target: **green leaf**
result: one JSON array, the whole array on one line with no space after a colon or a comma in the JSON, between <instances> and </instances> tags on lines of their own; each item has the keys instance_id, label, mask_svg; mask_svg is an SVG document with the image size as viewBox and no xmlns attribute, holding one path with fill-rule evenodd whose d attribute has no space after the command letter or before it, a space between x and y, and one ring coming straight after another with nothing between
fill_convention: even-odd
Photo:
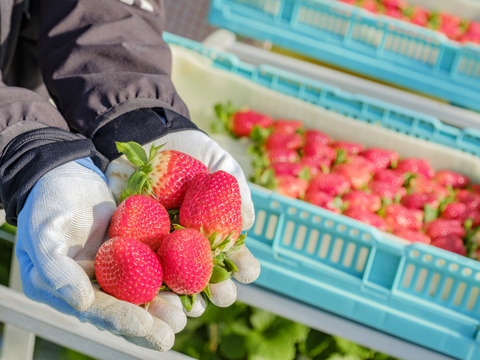
<instances>
[{"instance_id":1,"label":"green leaf","mask_svg":"<svg viewBox=\"0 0 480 360\"><path fill-rule=\"evenodd\" d=\"M252 310L252 314L250 317L250 321L254 329L261 332L265 331L266 329L272 325L276 318L276 315L273 314L264 310L258 309L256 308Z\"/></svg>"},{"instance_id":2,"label":"green leaf","mask_svg":"<svg viewBox=\"0 0 480 360\"><path fill-rule=\"evenodd\" d=\"M238 272L238 269L235 263L232 261L226 258L224 260L224 265L226 270L231 273L232 272Z\"/></svg>"},{"instance_id":3,"label":"green leaf","mask_svg":"<svg viewBox=\"0 0 480 360\"><path fill-rule=\"evenodd\" d=\"M196 294L192 295L179 295L180 298L183 306L186 310L186 311L190 311L192 308L195 301Z\"/></svg>"},{"instance_id":4,"label":"green leaf","mask_svg":"<svg viewBox=\"0 0 480 360\"><path fill-rule=\"evenodd\" d=\"M219 345L219 349L222 355L224 355L226 359L232 359L232 360L245 358L247 353L246 340L244 336L240 336L235 334L228 334L221 337L221 341Z\"/></svg>"},{"instance_id":5,"label":"green leaf","mask_svg":"<svg viewBox=\"0 0 480 360\"><path fill-rule=\"evenodd\" d=\"M232 273L228 271L224 268L217 265L216 264L213 268L209 283L214 284L219 283L230 278Z\"/></svg>"},{"instance_id":6,"label":"green leaf","mask_svg":"<svg viewBox=\"0 0 480 360\"><path fill-rule=\"evenodd\" d=\"M126 189L122 193L120 199L122 201L128 197L134 195L138 194L142 194L144 189L147 192L151 192L151 185L149 184L147 175L141 170L137 170L131 174L128 180Z\"/></svg>"},{"instance_id":7,"label":"green leaf","mask_svg":"<svg viewBox=\"0 0 480 360\"><path fill-rule=\"evenodd\" d=\"M436 219L437 217L438 219L438 209L428 204L427 203L424 207L424 221L425 223Z\"/></svg>"},{"instance_id":8,"label":"green leaf","mask_svg":"<svg viewBox=\"0 0 480 360\"><path fill-rule=\"evenodd\" d=\"M338 348L346 355L353 356L353 359L371 359L372 350L368 349L349 340L340 337L334 336L334 339Z\"/></svg>"},{"instance_id":9,"label":"green leaf","mask_svg":"<svg viewBox=\"0 0 480 360\"><path fill-rule=\"evenodd\" d=\"M116 146L118 151L124 154L130 162L134 165L138 167L142 166L148 162L148 160L146 152L141 145L135 142L131 141L132 142L116 142Z\"/></svg>"}]
</instances>

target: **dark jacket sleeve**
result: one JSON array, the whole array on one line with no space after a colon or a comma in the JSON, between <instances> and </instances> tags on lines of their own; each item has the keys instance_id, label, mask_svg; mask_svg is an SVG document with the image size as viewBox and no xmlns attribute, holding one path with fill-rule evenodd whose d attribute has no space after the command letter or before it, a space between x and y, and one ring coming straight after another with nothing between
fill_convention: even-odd
<instances>
[{"instance_id":1,"label":"dark jacket sleeve","mask_svg":"<svg viewBox=\"0 0 480 360\"><path fill-rule=\"evenodd\" d=\"M103 171L108 162L119 155L115 148L115 141L135 141L145 144L171 132L198 128L190 121L187 108L177 93L171 81L171 54L167 44L162 39L163 20L163 1L135 1L130 5L119 0L30 0L32 19L38 19L38 48L39 62L45 84L55 105L29 90L1 85L0 90L0 198L8 222L15 225L17 216L35 182L48 171L66 162L83 157L91 157Z\"/></svg>"},{"instance_id":2,"label":"dark jacket sleeve","mask_svg":"<svg viewBox=\"0 0 480 360\"><path fill-rule=\"evenodd\" d=\"M118 0L43 0L40 15L39 59L44 79L52 97L71 127L93 141L97 149L111 159L116 156L114 140L133 140L144 144L168 132L197 127L190 122L187 108L177 93L171 79L171 54L168 45L163 41L162 32L164 24L163 1L150 0L136 1L131 5Z\"/></svg>"}]
</instances>

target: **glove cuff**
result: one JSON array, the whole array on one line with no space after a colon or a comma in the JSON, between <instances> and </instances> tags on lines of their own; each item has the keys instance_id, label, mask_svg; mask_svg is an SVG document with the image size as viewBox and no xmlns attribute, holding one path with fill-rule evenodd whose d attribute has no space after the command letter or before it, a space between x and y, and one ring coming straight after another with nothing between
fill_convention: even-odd
<instances>
[{"instance_id":1,"label":"glove cuff","mask_svg":"<svg viewBox=\"0 0 480 360\"><path fill-rule=\"evenodd\" d=\"M100 153L102 153L109 161L113 160L121 155L117 150L115 144L116 141L122 142L133 141L143 145L151 142L167 134L182 130L193 129L198 130L197 126L187 118L169 109L159 108L142 108L121 115L106 124L96 131L93 138L93 142Z\"/></svg>"},{"instance_id":2,"label":"glove cuff","mask_svg":"<svg viewBox=\"0 0 480 360\"><path fill-rule=\"evenodd\" d=\"M107 163L101 155L97 153L91 141L83 137L58 128L47 127L29 131L18 136L8 144L0 160L0 197L1 203L6 213L6 221L10 224L16 226L18 214L22 209L28 195L35 184L41 177L51 170L65 163L82 158L93 158L99 167Z\"/></svg>"}]
</instances>

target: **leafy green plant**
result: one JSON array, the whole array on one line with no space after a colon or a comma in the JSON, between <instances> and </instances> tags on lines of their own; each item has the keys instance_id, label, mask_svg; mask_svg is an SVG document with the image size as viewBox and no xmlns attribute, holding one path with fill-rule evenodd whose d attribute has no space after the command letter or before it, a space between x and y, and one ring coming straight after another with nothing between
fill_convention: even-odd
<instances>
[{"instance_id":1,"label":"leafy green plant","mask_svg":"<svg viewBox=\"0 0 480 360\"><path fill-rule=\"evenodd\" d=\"M311 360L394 360L392 357L361 346L340 337L332 336L310 328L295 322L275 315L266 311L237 302L229 308L207 307L206 313L199 318L189 320L186 328L176 336L175 350L200 360L288 360L292 359Z\"/></svg>"}]
</instances>

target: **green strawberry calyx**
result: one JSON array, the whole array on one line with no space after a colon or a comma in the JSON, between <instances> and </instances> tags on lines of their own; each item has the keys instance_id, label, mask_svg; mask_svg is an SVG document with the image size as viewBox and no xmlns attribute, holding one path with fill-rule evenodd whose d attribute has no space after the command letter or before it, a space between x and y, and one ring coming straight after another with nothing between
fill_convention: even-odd
<instances>
[{"instance_id":1,"label":"green strawberry calyx","mask_svg":"<svg viewBox=\"0 0 480 360\"><path fill-rule=\"evenodd\" d=\"M148 155L143 146L135 142L132 141L128 142L116 142L117 150L125 155L130 162L138 168L130 175L125 189L120 196L120 202L132 195L147 193L155 197L147 175L153 171L153 167L151 163L155 155L164 145L164 144L157 146L152 145Z\"/></svg>"}]
</instances>

